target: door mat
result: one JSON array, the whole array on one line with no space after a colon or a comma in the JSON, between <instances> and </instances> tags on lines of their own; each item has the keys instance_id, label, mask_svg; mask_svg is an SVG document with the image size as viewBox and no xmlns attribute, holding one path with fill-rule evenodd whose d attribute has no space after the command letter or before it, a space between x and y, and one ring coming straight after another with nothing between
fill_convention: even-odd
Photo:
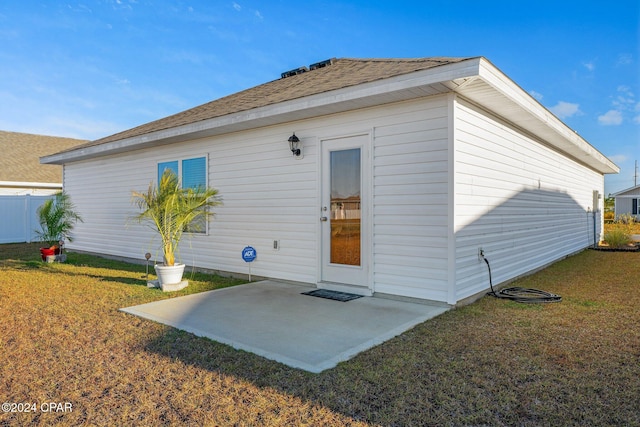
<instances>
[{"instance_id":1,"label":"door mat","mask_svg":"<svg viewBox=\"0 0 640 427\"><path fill-rule=\"evenodd\" d=\"M362 295L353 294L349 293L330 290L324 289L318 289L310 291L301 293L304 295L308 295L328 299L345 302L353 300L362 297Z\"/></svg>"}]
</instances>

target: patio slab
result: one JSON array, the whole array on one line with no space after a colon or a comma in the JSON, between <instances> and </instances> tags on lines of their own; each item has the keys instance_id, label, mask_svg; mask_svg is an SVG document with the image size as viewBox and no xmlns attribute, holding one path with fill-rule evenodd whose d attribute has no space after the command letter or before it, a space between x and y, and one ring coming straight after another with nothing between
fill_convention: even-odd
<instances>
[{"instance_id":1,"label":"patio slab","mask_svg":"<svg viewBox=\"0 0 640 427\"><path fill-rule=\"evenodd\" d=\"M316 373L334 367L340 362L348 360L359 353L406 331L414 326L449 310L447 306L438 306L373 297L364 297L346 302L325 299L301 294L316 287L267 280L248 284L159 301L121 309L125 312L161 323L244 350L293 367Z\"/></svg>"}]
</instances>

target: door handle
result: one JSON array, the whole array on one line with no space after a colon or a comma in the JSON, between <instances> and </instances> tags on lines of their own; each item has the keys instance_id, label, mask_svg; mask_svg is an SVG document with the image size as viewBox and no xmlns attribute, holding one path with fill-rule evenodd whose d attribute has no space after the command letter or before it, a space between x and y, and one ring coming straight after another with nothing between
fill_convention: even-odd
<instances>
[{"instance_id":1,"label":"door handle","mask_svg":"<svg viewBox=\"0 0 640 427\"><path fill-rule=\"evenodd\" d=\"M328 221L328 218L326 216L322 216L321 218L320 216L320 221L324 222Z\"/></svg>"}]
</instances>

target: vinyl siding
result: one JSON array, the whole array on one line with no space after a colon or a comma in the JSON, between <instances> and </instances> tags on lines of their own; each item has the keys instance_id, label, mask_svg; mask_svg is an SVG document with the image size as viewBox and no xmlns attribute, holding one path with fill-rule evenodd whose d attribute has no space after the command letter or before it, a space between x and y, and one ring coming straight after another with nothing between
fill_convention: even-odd
<instances>
[{"instance_id":1,"label":"vinyl siding","mask_svg":"<svg viewBox=\"0 0 640 427\"><path fill-rule=\"evenodd\" d=\"M635 187L634 187L619 193L615 197L614 212L616 216L628 214L633 215L637 218L640 218L640 213L633 214L633 199L640 199L640 187Z\"/></svg>"},{"instance_id":2,"label":"vinyl siding","mask_svg":"<svg viewBox=\"0 0 640 427\"><path fill-rule=\"evenodd\" d=\"M446 301L448 285L447 276L447 178L448 138L447 97L436 97L424 103L424 109L386 126L380 125L375 128L374 173L374 270L375 292L441 301Z\"/></svg>"},{"instance_id":3,"label":"vinyl siding","mask_svg":"<svg viewBox=\"0 0 640 427\"><path fill-rule=\"evenodd\" d=\"M241 258L242 247L250 244L256 248L258 256L251 266L253 275L314 283L319 280L320 223L319 142L324 138L366 133L373 135L373 176L365 184L371 187L370 211L374 238L370 238L371 247L362 249L370 252L370 275L375 291L430 299L441 300L446 291L446 238L447 140L446 97L436 96L286 124L202 139L65 165L65 185L86 222L77 225L72 249L143 259L146 252L151 252L155 260L161 261L159 240L151 230L128 219L137 211L131 203L131 190L145 190L151 181L156 179L158 162L203 156L208 156L209 185L220 190L224 205L217 208L207 236L195 234L183 240L180 247L180 260L190 265L230 272L248 273L248 266ZM295 131L302 141L304 158L296 161L288 150L287 138ZM280 250L273 250L273 240L279 240Z\"/></svg>"},{"instance_id":4,"label":"vinyl siding","mask_svg":"<svg viewBox=\"0 0 640 427\"><path fill-rule=\"evenodd\" d=\"M219 207L206 235L193 234L182 241L179 258L190 265L228 272L248 273L248 265L240 258L243 246L254 245L258 257L251 265L253 275L311 283L320 281L321 226L320 221L320 140L359 134L371 134L371 177L364 178L369 194L370 247L362 249L368 253L371 285L373 292L453 303L489 288L486 265L478 260L477 249L482 246L492 264L495 284L530 271L589 245L594 240L590 215L593 189L603 192L603 176L566 157L455 95L439 95L290 123L195 140L64 165L64 185L86 222L77 224L71 249L143 259L146 252L161 260L159 241L152 230L129 220L137 211L131 203L131 190L145 190L157 174L157 162L207 156L209 185L219 190L225 204ZM287 139L293 131L302 141L304 158L295 160L288 149ZM273 250L273 240L279 240L280 249Z\"/></svg>"},{"instance_id":5,"label":"vinyl siding","mask_svg":"<svg viewBox=\"0 0 640 427\"><path fill-rule=\"evenodd\" d=\"M456 299L460 300L487 289L489 285L487 267L478 257L478 248L482 248L491 264L493 283L498 284L534 270L593 244L593 190L603 193L603 176L541 143L506 123L459 98L456 103L455 146L455 207ZM598 215L596 235L601 231L601 219ZM602 210L602 199L597 208Z\"/></svg>"},{"instance_id":6,"label":"vinyl siding","mask_svg":"<svg viewBox=\"0 0 640 427\"><path fill-rule=\"evenodd\" d=\"M189 265L224 271L244 273L248 272L248 267L241 257L242 248L248 244L257 248L258 257L252 265L252 275L281 277L308 282L315 280L315 210L316 198L314 145L308 144L305 158L298 161L292 159L281 129L264 129L256 131L159 147L94 161L74 163L66 167L65 182L79 210L85 217L85 223L77 227L78 240L72 246L76 249L142 259L145 252L149 252L160 262L162 256L158 239L153 231L130 220L137 210L131 203L131 190L145 190L151 181L156 179L158 162L170 160L207 156L209 185L219 190L224 205L216 208L214 219L210 222L208 235L196 234L185 235L181 243L179 258ZM279 240L281 249L273 250L273 240Z\"/></svg>"},{"instance_id":7,"label":"vinyl siding","mask_svg":"<svg viewBox=\"0 0 640 427\"><path fill-rule=\"evenodd\" d=\"M632 195L627 197L615 197L615 213L616 217L620 215L632 215L638 217L640 216L640 214L633 214L633 199L640 199L640 196L633 197Z\"/></svg>"}]
</instances>

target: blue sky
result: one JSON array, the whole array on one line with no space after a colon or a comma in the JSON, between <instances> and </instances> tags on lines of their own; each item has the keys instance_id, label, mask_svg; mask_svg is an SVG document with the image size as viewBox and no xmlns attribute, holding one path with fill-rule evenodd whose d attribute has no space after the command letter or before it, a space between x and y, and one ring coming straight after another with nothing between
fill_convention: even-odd
<instances>
[{"instance_id":1,"label":"blue sky","mask_svg":"<svg viewBox=\"0 0 640 427\"><path fill-rule=\"evenodd\" d=\"M212 1L96 0L71 1L0 0L0 130L92 139L103 137L280 77L280 72L334 57L379 57L484 56L620 167L621 174L606 176L606 194L634 186L634 160L640 160L640 8L638 0L602 1L581 0L497 1L316 1Z\"/></svg>"}]
</instances>

